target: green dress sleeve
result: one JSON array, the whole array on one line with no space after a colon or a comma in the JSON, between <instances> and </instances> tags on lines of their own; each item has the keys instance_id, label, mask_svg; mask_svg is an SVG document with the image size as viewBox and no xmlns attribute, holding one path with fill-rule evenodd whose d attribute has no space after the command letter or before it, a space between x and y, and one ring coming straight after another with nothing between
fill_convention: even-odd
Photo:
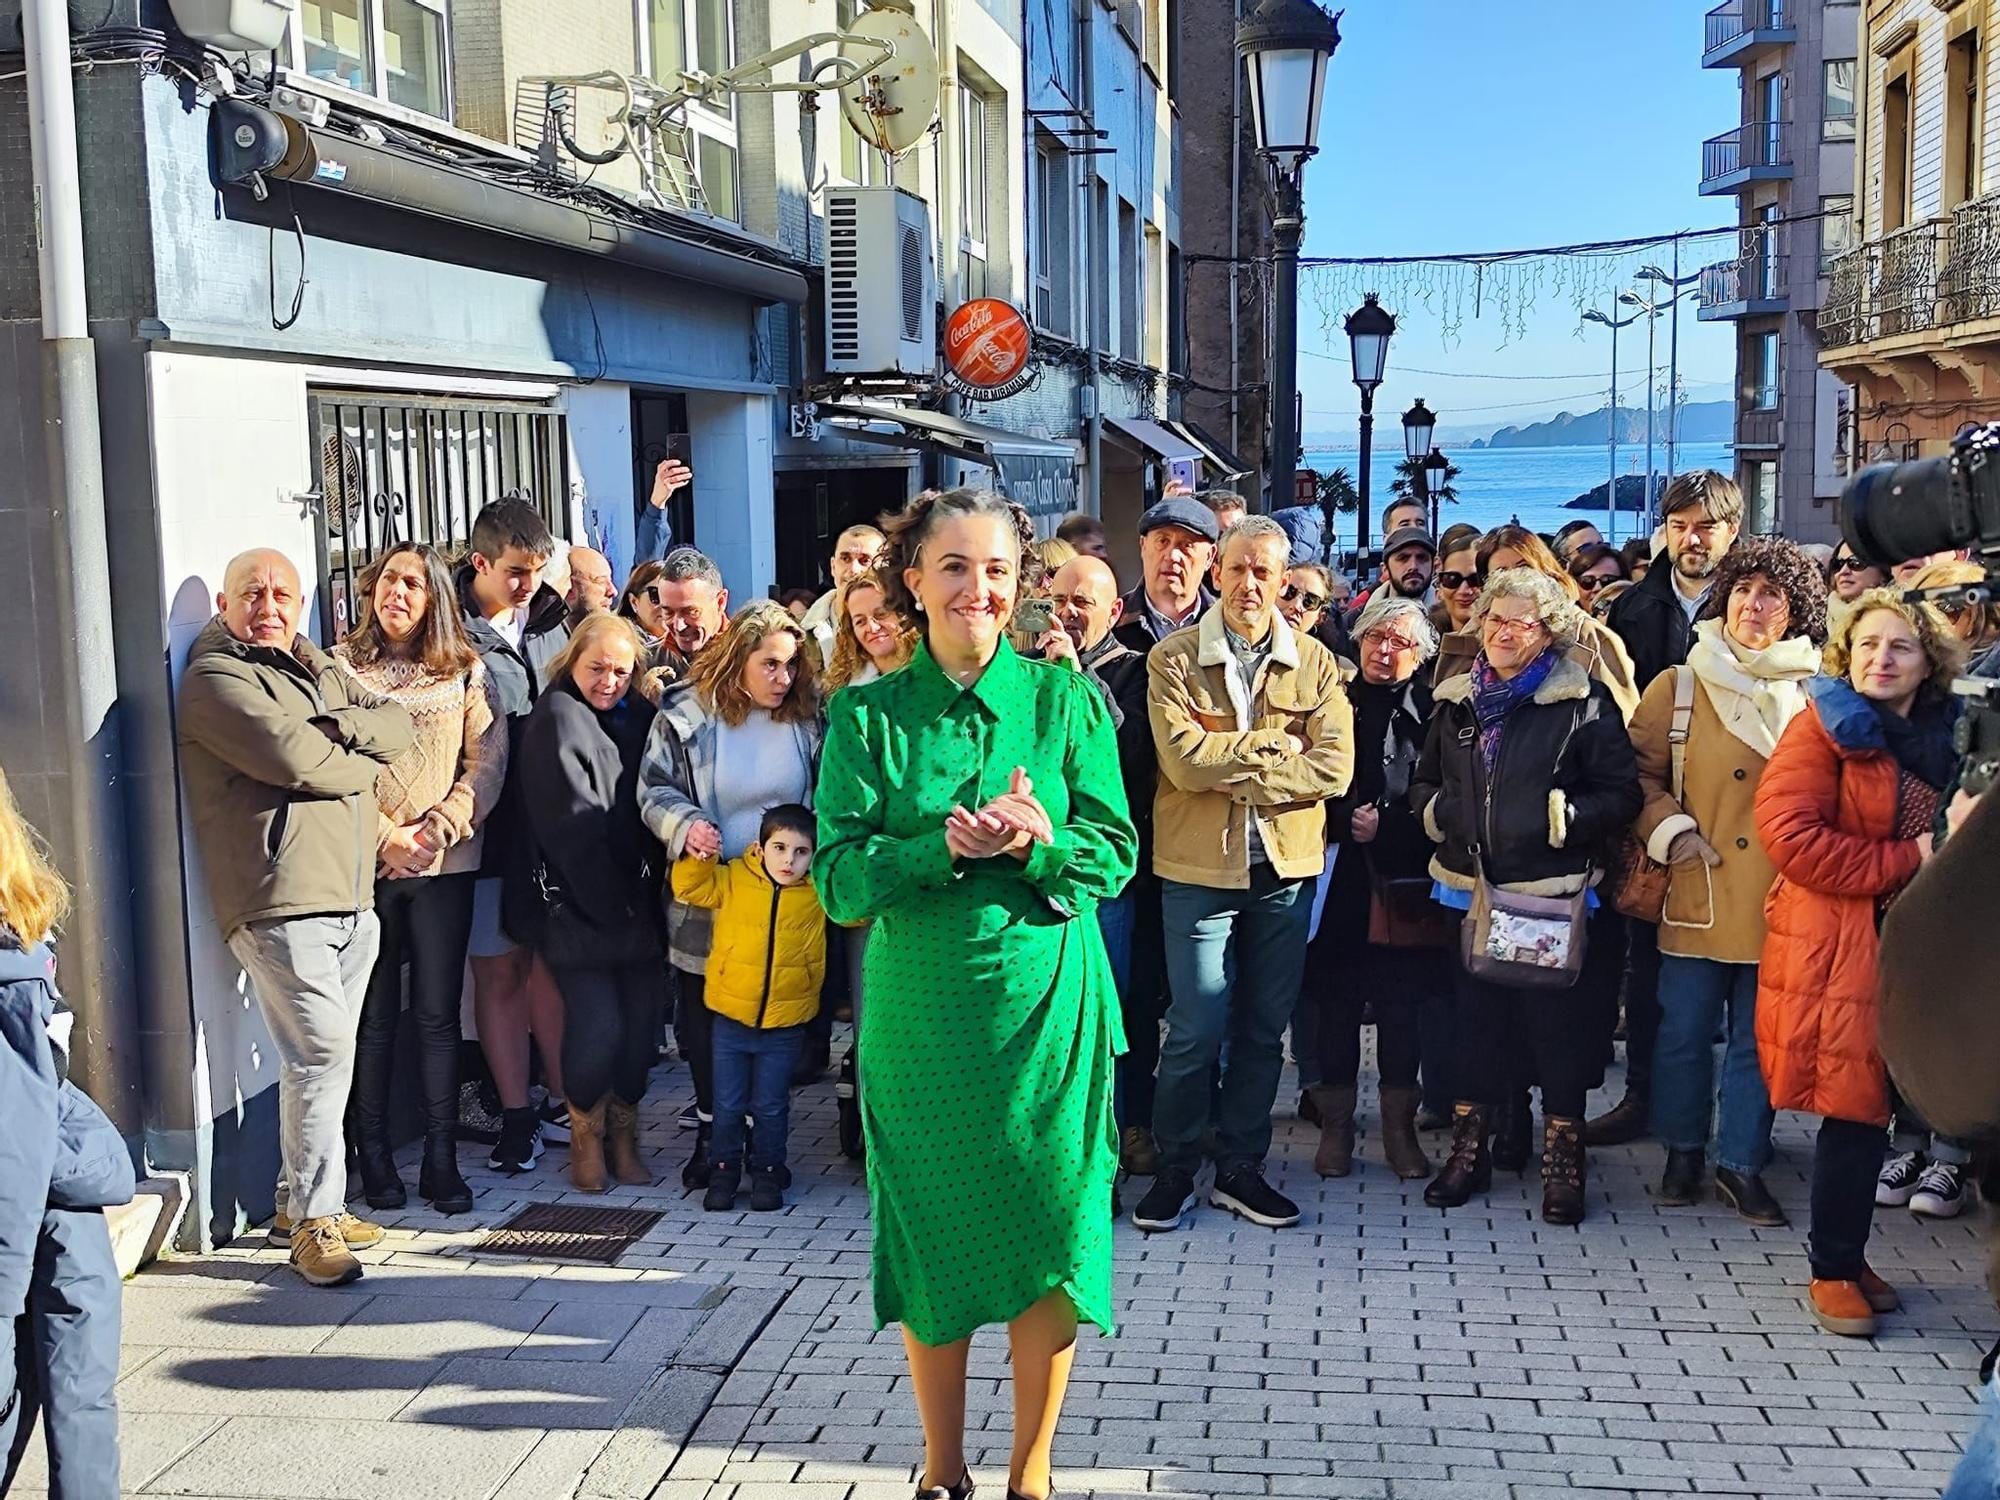
<instances>
[{"instance_id":1,"label":"green dress sleeve","mask_svg":"<svg viewBox=\"0 0 2000 1500\"><path fill-rule=\"evenodd\" d=\"M1101 695L1076 679L1065 683L1068 733L1064 736L1062 774L1068 790L1068 819L1054 830L1053 843L1034 846L1022 871L1029 883L1065 915L1078 915L1119 894L1136 869L1137 835L1130 818L1119 763L1115 731Z\"/></svg>"},{"instance_id":2,"label":"green dress sleeve","mask_svg":"<svg viewBox=\"0 0 2000 1500\"><path fill-rule=\"evenodd\" d=\"M873 920L906 901L916 891L950 884L956 873L943 826L920 836L902 838L883 833L885 788L880 749L868 741L869 718L857 692L838 693L828 707L829 726L823 748L816 797L819 838L812 865L826 915L839 924Z\"/></svg>"}]
</instances>

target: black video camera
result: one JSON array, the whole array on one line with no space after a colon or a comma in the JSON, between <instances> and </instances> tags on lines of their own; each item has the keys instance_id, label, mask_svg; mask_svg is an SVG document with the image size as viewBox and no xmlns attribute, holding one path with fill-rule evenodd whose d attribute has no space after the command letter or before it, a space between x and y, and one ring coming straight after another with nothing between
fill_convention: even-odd
<instances>
[{"instance_id":1,"label":"black video camera","mask_svg":"<svg viewBox=\"0 0 2000 1500\"><path fill-rule=\"evenodd\" d=\"M1840 526L1848 545L1860 559L1887 569L1912 558L1969 547L1987 574L1982 583L1947 589L1911 591L1908 597L1947 607L1981 607L1994 599L2000 586L2000 422L1965 427L1954 440L1948 456L1866 467L1848 483L1838 503ZM2000 778L2000 679L1970 675L1954 682L1954 691L1968 701L1955 731L1961 760L1959 787L1977 796Z\"/></svg>"}]
</instances>

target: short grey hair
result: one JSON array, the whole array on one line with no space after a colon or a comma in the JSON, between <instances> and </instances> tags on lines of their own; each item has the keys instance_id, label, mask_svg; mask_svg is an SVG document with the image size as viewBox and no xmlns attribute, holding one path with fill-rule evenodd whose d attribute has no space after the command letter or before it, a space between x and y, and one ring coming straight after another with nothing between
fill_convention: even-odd
<instances>
[{"instance_id":1,"label":"short grey hair","mask_svg":"<svg viewBox=\"0 0 2000 1500\"><path fill-rule=\"evenodd\" d=\"M1233 523L1221 533L1216 555L1218 559L1224 555L1230 542L1236 539L1252 540L1268 537L1277 539L1284 547L1289 558L1291 539L1282 526L1268 515L1246 514L1243 518Z\"/></svg>"},{"instance_id":2,"label":"short grey hair","mask_svg":"<svg viewBox=\"0 0 2000 1500\"><path fill-rule=\"evenodd\" d=\"M724 587L723 577L716 563L705 554L691 546L683 546L672 551L663 559L657 581L672 583L699 581L706 582L720 592Z\"/></svg>"},{"instance_id":3,"label":"short grey hair","mask_svg":"<svg viewBox=\"0 0 2000 1500\"><path fill-rule=\"evenodd\" d=\"M1356 642L1373 630L1395 624L1405 624L1418 646L1420 664L1433 658L1439 650L1439 636L1426 608L1417 600L1399 596L1390 596L1379 589L1355 620L1351 633Z\"/></svg>"},{"instance_id":4,"label":"short grey hair","mask_svg":"<svg viewBox=\"0 0 2000 1500\"><path fill-rule=\"evenodd\" d=\"M1524 566L1495 571L1490 575L1472 611L1468 624L1475 632L1481 629L1495 602L1502 599L1526 600L1534 606L1537 618L1551 633L1557 646L1567 648L1577 644L1584 628L1584 615L1559 582L1541 571Z\"/></svg>"}]
</instances>

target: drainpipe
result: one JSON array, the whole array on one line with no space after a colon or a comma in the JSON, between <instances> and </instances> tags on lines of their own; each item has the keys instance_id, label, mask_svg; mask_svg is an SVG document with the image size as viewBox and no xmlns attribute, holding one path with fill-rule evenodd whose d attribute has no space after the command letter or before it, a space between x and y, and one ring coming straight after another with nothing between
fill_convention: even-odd
<instances>
[{"instance_id":1,"label":"drainpipe","mask_svg":"<svg viewBox=\"0 0 2000 1500\"><path fill-rule=\"evenodd\" d=\"M1083 159L1082 211L1084 220L1088 287L1082 332L1087 358L1088 375L1083 416L1089 484L1087 511L1091 516L1102 518L1102 353L1095 342L1100 301L1108 296L1108 260L1097 204L1095 157L1086 155ZM1095 21L1092 7L1087 4L1073 21L1080 29L1081 91L1085 122L1095 129L1096 82Z\"/></svg>"},{"instance_id":2,"label":"drainpipe","mask_svg":"<svg viewBox=\"0 0 2000 1500\"><path fill-rule=\"evenodd\" d=\"M132 1008L126 1001L131 889L126 878L118 774L120 760L95 354L88 326L70 30L66 0L27 0L22 7L43 336L42 404L50 534L48 617L63 627L52 633L55 659L44 663L53 718L46 726L50 759L63 767L49 778L53 826L45 831L74 893L74 908L61 943L63 987L76 1012L81 1042L73 1049L79 1080L130 1139L143 1125Z\"/></svg>"},{"instance_id":3,"label":"drainpipe","mask_svg":"<svg viewBox=\"0 0 2000 1500\"><path fill-rule=\"evenodd\" d=\"M1231 453L1241 454L1240 282L1241 224L1241 175L1242 67L1231 53L1232 103L1231 107L1229 247L1230 417ZM1240 20L1241 0L1232 6L1232 38L1235 22Z\"/></svg>"}]
</instances>

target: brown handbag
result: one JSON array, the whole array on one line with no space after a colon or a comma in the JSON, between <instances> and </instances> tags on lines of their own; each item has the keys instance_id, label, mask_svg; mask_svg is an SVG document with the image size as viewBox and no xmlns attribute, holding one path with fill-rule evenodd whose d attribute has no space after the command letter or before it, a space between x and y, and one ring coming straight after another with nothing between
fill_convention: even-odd
<instances>
[{"instance_id":1,"label":"brown handbag","mask_svg":"<svg viewBox=\"0 0 2000 1500\"><path fill-rule=\"evenodd\" d=\"M1671 879L1670 867L1649 857L1644 839L1629 829L1620 845L1613 870L1612 905L1621 914L1656 926L1662 919ZM1681 665L1675 667L1674 703L1669 733L1672 796L1677 804L1684 794L1685 757L1693 706L1694 675L1691 668Z\"/></svg>"},{"instance_id":2,"label":"brown handbag","mask_svg":"<svg viewBox=\"0 0 2000 1500\"><path fill-rule=\"evenodd\" d=\"M1367 940L1373 945L1411 949L1442 948L1450 945L1453 929L1452 914L1432 899L1432 880L1427 877L1385 878L1371 866Z\"/></svg>"}]
</instances>

